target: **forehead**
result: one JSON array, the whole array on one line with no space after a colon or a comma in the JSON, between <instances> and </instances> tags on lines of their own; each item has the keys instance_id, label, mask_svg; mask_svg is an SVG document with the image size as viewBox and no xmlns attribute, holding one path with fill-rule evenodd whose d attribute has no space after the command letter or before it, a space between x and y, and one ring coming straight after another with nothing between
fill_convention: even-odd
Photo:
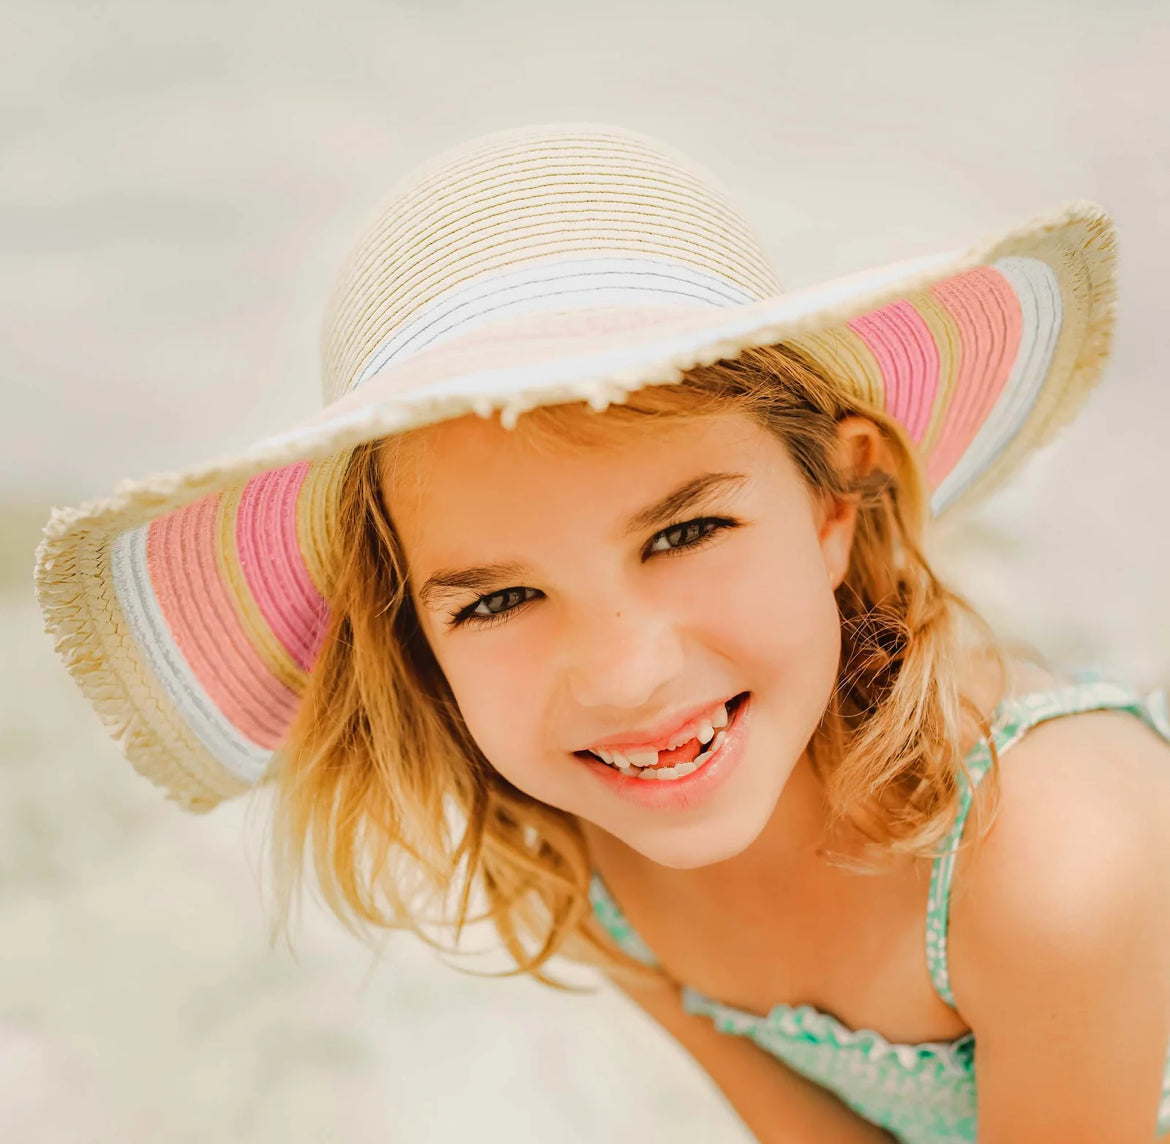
<instances>
[{"instance_id":1,"label":"forehead","mask_svg":"<svg viewBox=\"0 0 1170 1144\"><path fill-rule=\"evenodd\" d=\"M431 426L391 443L382 459L382 495L413 576L426 576L436 568L533 558L540 552L568 558L600 540L620 542L637 513L707 473L743 474L774 510L807 509L807 491L780 440L744 413L605 421L605 414L591 414L587 439L542 432L525 433L523 417L517 429L504 429L497 420L470 416Z\"/></svg>"},{"instance_id":2,"label":"forehead","mask_svg":"<svg viewBox=\"0 0 1170 1144\"><path fill-rule=\"evenodd\" d=\"M608 485L669 479L675 473L714 467L713 460L744 456L760 462L773 459L780 443L744 413L659 418L595 412L588 410L557 411L556 420L545 424L522 415L516 428L504 429L497 419L469 415L416 430L385 444L380 459L382 486L391 513L404 511L411 502L457 499L466 502L511 491L535 480L549 494L562 487L599 492Z\"/></svg>"}]
</instances>

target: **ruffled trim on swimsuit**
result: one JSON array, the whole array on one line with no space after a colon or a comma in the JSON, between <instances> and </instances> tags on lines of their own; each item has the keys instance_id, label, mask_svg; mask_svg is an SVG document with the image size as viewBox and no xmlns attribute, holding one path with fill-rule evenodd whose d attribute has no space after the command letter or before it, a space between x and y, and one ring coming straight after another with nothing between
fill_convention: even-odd
<instances>
[{"instance_id":1,"label":"ruffled trim on swimsuit","mask_svg":"<svg viewBox=\"0 0 1170 1144\"><path fill-rule=\"evenodd\" d=\"M974 1050L974 1034L969 1032L950 1042L892 1043L875 1030L849 1028L832 1015L806 1004L795 1006L775 1005L765 1017L710 999L688 987L682 989L683 1008L689 1013L709 1016L720 1031L748 1036L753 1038L782 1036L798 1043L829 1044L836 1048L863 1053L869 1061L875 1062L892 1055L906 1068L913 1071L930 1061L937 1061L947 1071L968 1075L972 1069Z\"/></svg>"}]
</instances>

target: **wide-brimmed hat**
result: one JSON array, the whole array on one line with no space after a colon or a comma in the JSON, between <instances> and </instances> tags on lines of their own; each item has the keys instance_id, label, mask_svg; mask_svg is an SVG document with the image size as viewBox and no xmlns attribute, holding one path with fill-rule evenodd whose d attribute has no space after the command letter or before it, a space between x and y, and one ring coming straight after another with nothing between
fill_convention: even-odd
<instances>
[{"instance_id":1,"label":"wide-brimmed hat","mask_svg":"<svg viewBox=\"0 0 1170 1144\"><path fill-rule=\"evenodd\" d=\"M788 343L829 371L846 390L897 419L916 449L935 513L985 494L1073 415L1098 376L1109 347L1114 307L1114 233L1107 215L1094 204L1075 203L957 252L936 253L785 293L761 247L716 180L678 152L638 133L601 125L535 126L493 134L446 152L406 177L373 221L343 269L325 325L324 409L302 423L196 468L121 484L111 498L53 512L38 552L36 590L59 654L134 766L188 810L204 810L262 781L291 724L328 624L330 537L341 474L353 446L470 412L500 415L506 425L536 405L586 400L599 410L641 386L677 381L685 371L763 344Z\"/></svg>"}]
</instances>

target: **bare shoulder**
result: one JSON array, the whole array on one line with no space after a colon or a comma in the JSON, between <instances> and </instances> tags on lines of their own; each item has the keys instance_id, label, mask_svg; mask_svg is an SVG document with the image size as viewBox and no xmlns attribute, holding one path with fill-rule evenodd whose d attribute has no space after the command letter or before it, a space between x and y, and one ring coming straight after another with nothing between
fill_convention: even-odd
<instances>
[{"instance_id":1,"label":"bare shoulder","mask_svg":"<svg viewBox=\"0 0 1170 1144\"><path fill-rule=\"evenodd\" d=\"M1082 850L1092 843L1105 844L1115 833L1135 842L1147 834L1170 840L1164 829L1170 809L1170 745L1144 722L1129 712L1101 710L1051 719L1030 729L999 761L999 803L994 824L986 837L986 862L1002 851L1049 849L1074 838ZM991 784L978 790L975 804L986 813L992 794Z\"/></svg>"},{"instance_id":2,"label":"bare shoulder","mask_svg":"<svg viewBox=\"0 0 1170 1144\"><path fill-rule=\"evenodd\" d=\"M998 805L992 808L992 786L986 780L978 789L966 838L972 842L957 860L951 908L951 963L959 1002L962 980L978 980L981 966L1000 957L1016 957L1026 950L1040 957L1075 944L1084 950L1121 932L1139 915L1157 911L1162 918L1170 901L1170 745L1135 716L1126 712L1098 711L1054 719L1032 729L1000 759ZM976 842L980 812L991 824Z\"/></svg>"}]
</instances>

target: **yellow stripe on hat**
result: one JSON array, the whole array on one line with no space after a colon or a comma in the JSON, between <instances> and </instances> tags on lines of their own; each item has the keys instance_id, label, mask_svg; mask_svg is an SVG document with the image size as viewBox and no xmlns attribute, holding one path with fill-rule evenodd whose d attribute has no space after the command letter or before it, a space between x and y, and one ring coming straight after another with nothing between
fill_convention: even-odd
<instances>
[{"instance_id":1,"label":"yellow stripe on hat","mask_svg":"<svg viewBox=\"0 0 1170 1144\"><path fill-rule=\"evenodd\" d=\"M343 453L311 464L300 491L297 504L297 528L299 543L306 569L318 592L328 599L333 576L330 565L330 539L334 533L341 482L351 454L348 450Z\"/></svg>"},{"instance_id":2,"label":"yellow stripe on hat","mask_svg":"<svg viewBox=\"0 0 1170 1144\"><path fill-rule=\"evenodd\" d=\"M850 390L877 409L885 409L885 390L880 367L872 352L861 337L846 325L841 325L787 339L788 343L816 360L833 378L850 379Z\"/></svg>"},{"instance_id":3,"label":"yellow stripe on hat","mask_svg":"<svg viewBox=\"0 0 1170 1144\"><path fill-rule=\"evenodd\" d=\"M938 355L938 377L934 403L927 426L919 445L923 459L929 456L938 438L950 404L961 358L961 342L960 333L953 315L930 293L919 293L909 300L930 332Z\"/></svg>"},{"instance_id":4,"label":"yellow stripe on hat","mask_svg":"<svg viewBox=\"0 0 1170 1144\"><path fill-rule=\"evenodd\" d=\"M217 553L220 571L246 637L260 656L263 663L280 682L298 695L305 690L308 675L296 663L272 630L253 596L240 563L237 535L237 516L245 485L237 485L225 491L220 501L216 526Z\"/></svg>"}]
</instances>

